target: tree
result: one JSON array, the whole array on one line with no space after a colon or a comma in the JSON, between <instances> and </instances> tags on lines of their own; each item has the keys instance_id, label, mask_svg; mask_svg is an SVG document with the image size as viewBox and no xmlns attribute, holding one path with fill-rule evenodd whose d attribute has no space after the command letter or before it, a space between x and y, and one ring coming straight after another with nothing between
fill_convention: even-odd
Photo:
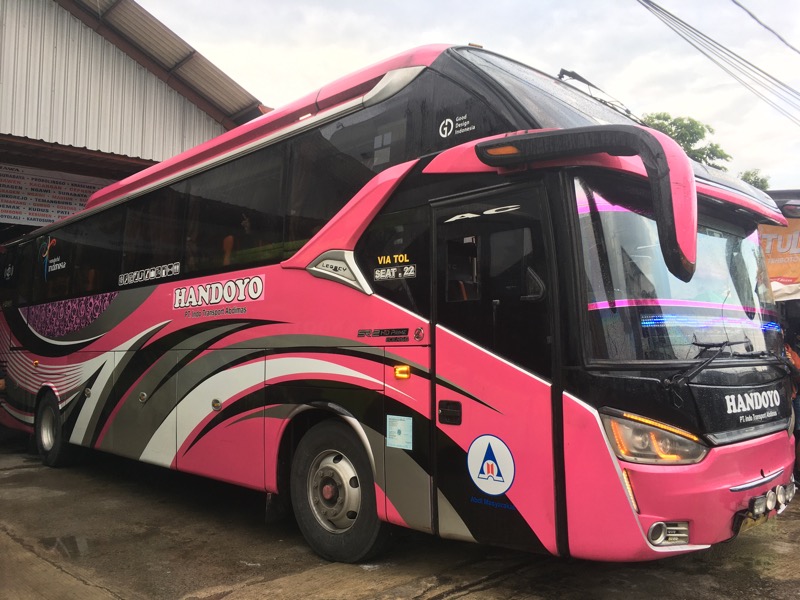
<instances>
[{"instance_id":1,"label":"tree","mask_svg":"<svg viewBox=\"0 0 800 600\"><path fill-rule=\"evenodd\" d=\"M711 142L701 145L705 140L706 135L715 133L713 128L690 117L673 117L664 111L659 113L645 114L642 119L647 126L668 135L680 145L691 159L709 166L723 170L728 170L725 166L716 161L729 161L732 157L725 152L718 144Z\"/></svg>"},{"instance_id":2,"label":"tree","mask_svg":"<svg viewBox=\"0 0 800 600\"><path fill-rule=\"evenodd\" d=\"M742 180L759 189L765 191L769 189L769 177L761 174L760 169L755 168L747 170L738 174L738 177Z\"/></svg>"}]
</instances>

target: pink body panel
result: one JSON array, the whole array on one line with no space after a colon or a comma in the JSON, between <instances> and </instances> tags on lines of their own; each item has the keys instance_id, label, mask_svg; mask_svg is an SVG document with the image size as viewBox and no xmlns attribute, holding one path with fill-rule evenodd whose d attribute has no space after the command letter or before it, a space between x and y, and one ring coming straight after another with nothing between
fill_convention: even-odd
<instances>
[{"instance_id":1,"label":"pink body panel","mask_svg":"<svg viewBox=\"0 0 800 600\"><path fill-rule=\"evenodd\" d=\"M19 411L14 411L11 407L4 403L0 402L0 426L4 426L8 428L28 433L32 433L32 424L34 419L34 415L29 413L19 413ZM27 421L31 423L31 425L26 425ZM13 412L16 418L12 417L12 412Z\"/></svg>"},{"instance_id":2,"label":"pink body panel","mask_svg":"<svg viewBox=\"0 0 800 600\"><path fill-rule=\"evenodd\" d=\"M478 403L466 396L458 396L453 390L438 386L436 399L460 400L465 406L463 423L458 426L438 425L466 454L477 437L490 434L499 438L507 445L513 457L515 467L513 483L505 494L550 553L557 554L555 531L551 389L548 383L500 359L490 357L487 352L442 328L437 328L437 376L445 381L458 382L458 386L482 402ZM468 469L468 464L447 466L453 469ZM480 494L476 488L464 490L465 494Z\"/></svg>"},{"instance_id":3,"label":"pink body panel","mask_svg":"<svg viewBox=\"0 0 800 600\"><path fill-rule=\"evenodd\" d=\"M785 432L712 449L703 461L695 465L667 466L644 465L619 461L611 451L596 412L571 396L564 395L566 485L570 552L573 556L594 560L610 561L651 560L669 554L680 554L727 540L734 535L732 527L735 512L747 509L750 498L763 494L776 485L790 482L793 460L793 438ZM690 525L689 546L653 547L647 541L645 535L651 525L659 521L688 521ZM783 474L773 481L746 491L733 492L729 489L781 470ZM628 498L621 475L621 468L628 471L640 513L636 513Z\"/></svg>"},{"instance_id":4,"label":"pink body panel","mask_svg":"<svg viewBox=\"0 0 800 600\"><path fill-rule=\"evenodd\" d=\"M264 427L265 421L261 416L262 408L232 418L213 428L194 445L187 442L179 449L175 466L180 470L259 490L265 490L264 447ZM274 458L274 449L278 446L273 446L269 452L270 458ZM212 418L208 418L198 429L202 429ZM190 439L194 439L199 432L196 429Z\"/></svg>"}]
</instances>

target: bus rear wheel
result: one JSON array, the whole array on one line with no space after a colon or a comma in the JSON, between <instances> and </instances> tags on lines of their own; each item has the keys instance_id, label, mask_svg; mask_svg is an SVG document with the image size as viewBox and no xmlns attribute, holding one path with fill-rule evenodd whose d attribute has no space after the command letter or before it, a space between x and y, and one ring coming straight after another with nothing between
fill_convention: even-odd
<instances>
[{"instance_id":1,"label":"bus rear wheel","mask_svg":"<svg viewBox=\"0 0 800 600\"><path fill-rule=\"evenodd\" d=\"M35 436L37 448L43 464L52 467L64 466L69 463L72 457L72 448L66 439L63 429L63 420L56 397L51 393L47 393L42 399L37 410L35 422Z\"/></svg>"},{"instance_id":2,"label":"bus rear wheel","mask_svg":"<svg viewBox=\"0 0 800 600\"><path fill-rule=\"evenodd\" d=\"M389 525L378 519L372 469L365 449L347 425L338 421L326 421L315 426L302 437L294 456L291 472L291 499L298 525L311 548L326 560L353 563L370 559L383 549L389 534Z\"/></svg>"}]
</instances>

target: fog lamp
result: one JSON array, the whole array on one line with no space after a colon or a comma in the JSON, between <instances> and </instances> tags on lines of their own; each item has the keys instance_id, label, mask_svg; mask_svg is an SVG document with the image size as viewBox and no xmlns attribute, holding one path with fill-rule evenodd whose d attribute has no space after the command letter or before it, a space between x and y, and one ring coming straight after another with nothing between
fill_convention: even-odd
<instances>
[{"instance_id":1,"label":"fog lamp","mask_svg":"<svg viewBox=\"0 0 800 600\"><path fill-rule=\"evenodd\" d=\"M759 496L751 500L751 504L750 511L756 517L763 516L766 512L767 499L766 496Z\"/></svg>"},{"instance_id":2,"label":"fog lamp","mask_svg":"<svg viewBox=\"0 0 800 600\"><path fill-rule=\"evenodd\" d=\"M668 530L666 524L662 522L655 522L650 528L648 532L648 538L651 543L655 546L661 545L665 541L667 537Z\"/></svg>"},{"instance_id":3,"label":"fog lamp","mask_svg":"<svg viewBox=\"0 0 800 600\"><path fill-rule=\"evenodd\" d=\"M787 497L786 488L781 485L777 485L776 490L777 502L781 505L785 505L787 501Z\"/></svg>"},{"instance_id":4,"label":"fog lamp","mask_svg":"<svg viewBox=\"0 0 800 600\"><path fill-rule=\"evenodd\" d=\"M788 503L792 501L796 493L796 486L794 482L790 483L786 486L786 502Z\"/></svg>"},{"instance_id":5,"label":"fog lamp","mask_svg":"<svg viewBox=\"0 0 800 600\"><path fill-rule=\"evenodd\" d=\"M766 508L768 512L774 510L777 504L777 495L774 490L770 490L766 495Z\"/></svg>"}]
</instances>

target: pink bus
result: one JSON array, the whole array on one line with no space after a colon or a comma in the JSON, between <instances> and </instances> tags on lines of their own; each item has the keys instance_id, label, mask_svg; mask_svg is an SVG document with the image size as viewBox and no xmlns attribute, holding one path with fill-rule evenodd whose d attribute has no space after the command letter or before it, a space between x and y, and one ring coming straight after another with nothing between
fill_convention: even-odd
<instances>
[{"instance_id":1,"label":"pink bus","mask_svg":"<svg viewBox=\"0 0 800 600\"><path fill-rule=\"evenodd\" d=\"M780 357L781 334L756 233L758 223L786 223L772 200L755 189L691 163L676 143L534 69L479 48L434 46L410 50L96 193L81 213L8 244L3 255L1 353L7 378L0 406L0 423L33 432L44 464L63 465L78 445L262 490L270 503L289 503L310 546L327 560L364 561L381 550L394 525L450 538L595 560L647 560L707 548L783 511L795 493L789 371Z\"/></svg>"}]
</instances>

